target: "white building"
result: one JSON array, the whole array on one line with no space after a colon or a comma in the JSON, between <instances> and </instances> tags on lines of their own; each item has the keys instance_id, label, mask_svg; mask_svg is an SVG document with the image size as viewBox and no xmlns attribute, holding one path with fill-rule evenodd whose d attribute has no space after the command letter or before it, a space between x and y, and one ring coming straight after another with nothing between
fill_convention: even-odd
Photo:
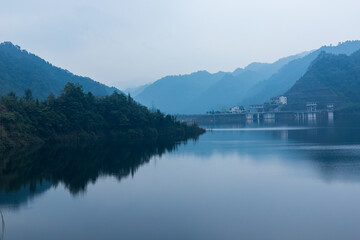
<instances>
[{"instance_id":1,"label":"white building","mask_svg":"<svg viewBox=\"0 0 360 240\"><path fill-rule=\"evenodd\" d=\"M287 103L287 97L283 96L281 96L278 98L279 104L286 105Z\"/></svg>"},{"instance_id":2,"label":"white building","mask_svg":"<svg viewBox=\"0 0 360 240\"><path fill-rule=\"evenodd\" d=\"M270 99L269 103L272 105L286 105L287 103L287 97L283 96L278 96L280 97L274 97Z\"/></svg>"},{"instance_id":3,"label":"white building","mask_svg":"<svg viewBox=\"0 0 360 240\"><path fill-rule=\"evenodd\" d=\"M235 107L231 107L229 111L229 112L234 114L238 113L242 113L246 111L245 110L243 106L233 106Z\"/></svg>"}]
</instances>

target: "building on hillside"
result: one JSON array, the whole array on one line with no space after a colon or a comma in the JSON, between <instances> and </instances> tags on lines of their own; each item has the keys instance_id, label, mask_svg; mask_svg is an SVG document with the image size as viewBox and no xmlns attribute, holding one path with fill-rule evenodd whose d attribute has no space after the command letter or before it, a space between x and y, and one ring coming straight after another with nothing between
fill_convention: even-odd
<instances>
[{"instance_id":1,"label":"building on hillside","mask_svg":"<svg viewBox=\"0 0 360 240\"><path fill-rule=\"evenodd\" d=\"M246 112L245 111L245 108L242 106L234 106L230 108L229 112L233 114L237 114Z\"/></svg>"},{"instance_id":2,"label":"building on hillside","mask_svg":"<svg viewBox=\"0 0 360 240\"><path fill-rule=\"evenodd\" d=\"M286 105L287 103L287 97L283 96L277 96L279 97L274 97L270 99L269 103L271 104L269 105Z\"/></svg>"},{"instance_id":3,"label":"building on hillside","mask_svg":"<svg viewBox=\"0 0 360 240\"><path fill-rule=\"evenodd\" d=\"M287 105L287 97L283 96L280 96L279 99L279 103L283 105Z\"/></svg>"}]
</instances>

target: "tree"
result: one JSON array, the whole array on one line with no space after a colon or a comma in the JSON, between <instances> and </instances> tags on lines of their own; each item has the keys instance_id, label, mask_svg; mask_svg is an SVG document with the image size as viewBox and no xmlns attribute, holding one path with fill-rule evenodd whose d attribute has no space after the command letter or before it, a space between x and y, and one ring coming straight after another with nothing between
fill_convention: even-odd
<instances>
[{"instance_id":1,"label":"tree","mask_svg":"<svg viewBox=\"0 0 360 240\"><path fill-rule=\"evenodd\" d=\"M13 91L10 92L10 94L9 92L7 96L11 97L15 99L17 99L16 93Z\"/></svg>"},{"instance_id":2,"label":"tree","mask_svg":"<svg viewBox=\"0 0 360 240\"><path fill-rule=\"evenodd\" d=\"M33 97L31 89L26 89L25 92L25 100L29 102L29 101L33 101Z\"/></svg>"},{"instance_id":3,"label":"tree","mask_svg":"<svg viewBox=\"0 0 360 240\"><path fill-rule=\"evenodd\" d=\"M48 97L46 101L48 103L46 104L53 105L56 99L54 94L51 93Z\"/></svg>"}]
</instances>

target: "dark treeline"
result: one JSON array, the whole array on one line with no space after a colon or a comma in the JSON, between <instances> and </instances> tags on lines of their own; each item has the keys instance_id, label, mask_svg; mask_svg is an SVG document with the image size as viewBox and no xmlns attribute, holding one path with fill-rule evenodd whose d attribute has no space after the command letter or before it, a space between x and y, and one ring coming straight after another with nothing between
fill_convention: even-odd
<instances>
[{"instance_id":1,"label":"dark treeline","mask_svg":"<svg viewBox=\"0 0 360 240\"><path fill-rule=\"evenodd\" d=\"M153 142L160 140L180 141L189 138L194 138L205 131L196 125L189 126L176 120L173 116L165 115L159 111L150 111L145 107L134 101L130 96L126 96L115 92L112 95L103 97L96 97L91 93L84 93L81 86L73 83L68 83L58 98L51 94L45 101L39 101L33 99L31 90L25 90L25 97L17 97L14 93L10 93L6 96L0 99L0 149L4 149L22 146L34 145L51 141L69 142L69 143L93 140L109 140L118 142L124 144L128 143Z\"/></svg>"}]
</instances>

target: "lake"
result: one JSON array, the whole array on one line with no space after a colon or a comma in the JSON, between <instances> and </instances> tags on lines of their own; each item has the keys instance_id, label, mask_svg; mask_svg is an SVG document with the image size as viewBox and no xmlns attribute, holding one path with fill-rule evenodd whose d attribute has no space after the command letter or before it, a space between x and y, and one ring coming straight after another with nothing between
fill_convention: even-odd
<instances>
[{"instance_id":1,"label":"lake","mask_svg":"<svg viewBox=\"0 0 360 240\"><path fill-rule=\"evenodd\" d=\"M211 129L196 141L192 140L176 145L120 147L107 145L66 147L49 146L31 151L18 151L10 154L0 162L1 175L0 188L0 207L5 221L5 239L17 240L66 239L182 239L328 239L360 239L360 124L339 123L319 124L309 123L300 124L255 123L244 125L205 126Z\"/></svg>"}]
</instances>

